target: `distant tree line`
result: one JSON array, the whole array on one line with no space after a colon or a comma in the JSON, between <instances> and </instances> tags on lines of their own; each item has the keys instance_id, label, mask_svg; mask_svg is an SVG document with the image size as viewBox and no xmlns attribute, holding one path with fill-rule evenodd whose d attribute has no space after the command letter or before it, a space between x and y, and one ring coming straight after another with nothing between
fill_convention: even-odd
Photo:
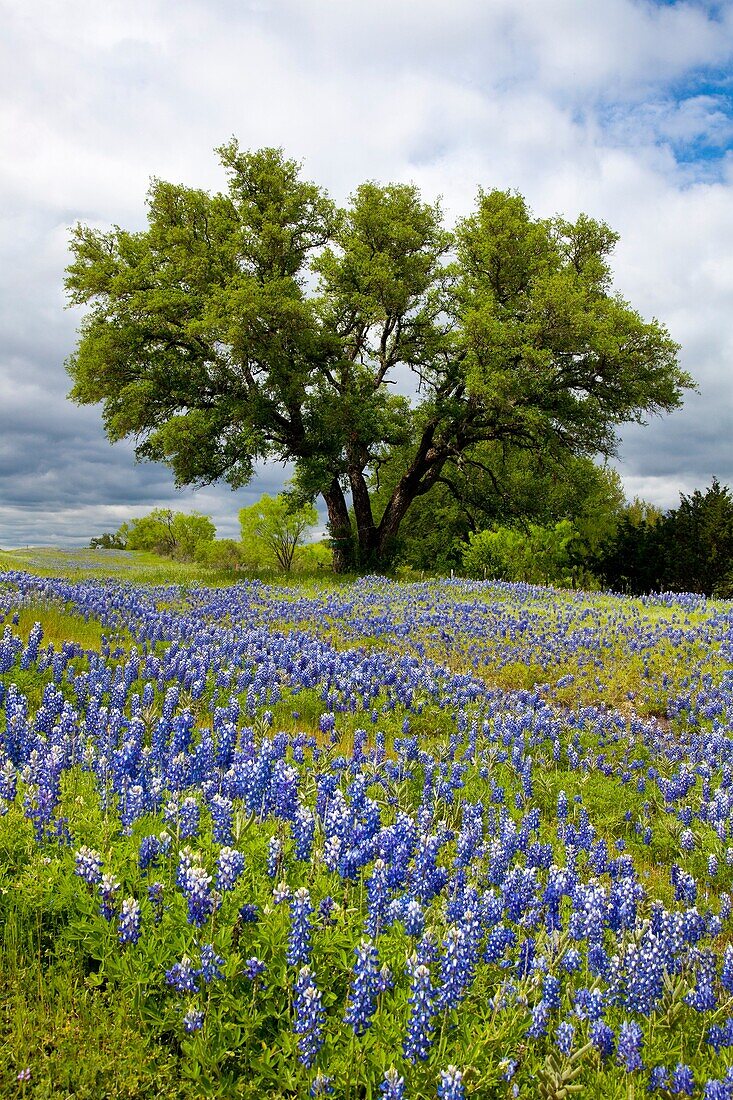
<instances>
[{"instance_id":1,"label":"distant tree line","mask_svg":"<svg viewBox=\"0 0 733 1100\"><path fill-rule=\"evenodd\" d=\"M568 458L561 464L516 450L477 456L449 467L430 495L417 501L408 524L390 546L392 567L403 577L455 573L471 577L577 588L604 588L636 595L653 591L690 591L712 596L733 597L733 493L715 478L708 489L681 496L679 507L665 512L643 500L625 501L618 473L585 457ZM222 573L327 568L332 564L330 542L305 542L319 520L314 506L292 489L273 498L265 493L257 503L239 510L240 539L218 539L211 517L158 508L90 541L93 548L149 551L180 561L195 561ZM390 467L385 465L374 497L390 493Z\"/></svg>"},{"instance_id":2,"label":"distant tree line","mask_svg":"<svg viewBox=\"0 0 733 1100\"><path fill-rule=\"evenodd\" d=\"M210 517L196 512L185 513L163 508L155 508L148 514L123 523L115 533L107 532L90 540L90 547L100 549L124 549L150 552L182 562L198 562L221 572L253 571L274 569L289 572L295 567L316 568L330 562L330 551L321 543L306 544L306 536L318 524L317 512L311 504L302 504L285 493L274 497L264 494L256 504L241 509L239 513L241 539L216 539L216 528Z\"/></svg>"},{"instance_id":3,"label":"distant tree line","mask_svg":"<svg viewBox=\"0 0 733 1100\"><path fill-rule=\"evenodd\" d=\"M651 591L687 591L728 598L733 597L733 496L730 489L713 479L712 485L704 491L696 490L689 496L680 493L680 506L664 514L648 506L627 509L620 521L614 537L598 556L593 565L608 587L636 594Z\"/></svg>"},{"instance_id":4,"label":"distant tree line","mask_svg":"<svg viewBox=\"0 0 733 1100\"><path fill-rule=\"evenodd\" d=\"M581 456L554 462L552 456L509 450L502 454L477 452L471 460L449 465L430 496L415 503L410 521L393 546L394 560L404 571L454 572L474 577L570 587L606 588L634 595L652 591L691 591L712 596L733 597L733 493L715 478L708 489L681 496L679 506L666 512L643 500L626 501L617 472ZM382 474L389 492L389 471Z\"/></svg>"}]
</instances>

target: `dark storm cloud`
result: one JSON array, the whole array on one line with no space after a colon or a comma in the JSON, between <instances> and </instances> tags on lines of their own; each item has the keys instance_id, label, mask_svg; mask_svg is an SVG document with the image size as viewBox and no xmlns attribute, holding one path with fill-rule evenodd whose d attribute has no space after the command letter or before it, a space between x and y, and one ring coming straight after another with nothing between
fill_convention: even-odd
<instances>
[{"instance_id":1,"label":"dark storm cloud","mask_svg":"<svg viewBox=\"0 0 733 1100\"><path fill-rule=\"evenodd\" d=\"M0 56L0 385L0 545L78 543L158 504L212 513L221 535L235 535L237 508L281 487L288 471L264 468L247 490L233 494L225 485L178 493L164 468L135 462L129 443L108 446L98 410L70 404L64 362L73 349L80 312L65 309L63 282L69 228L76 220L102 227L144 228L146 188L152 175L217 190L225 184L211 148L236 133L244 147L275 144L306 162L306 172L342 199L365 178L415 180L429 197L442 195L449 219L470 210L479 186L517 187L541 216L586 210L621 232L614 268L619 289L646 316L662 317L682 347L682 361L701 387L682 410L645 428L625 428L619 465L628 490L670 507L680 491L708 485L713 474L733 485L733 187L731 85L733 6L659 5L625 0L457 0L423 0L418 9L406 0L374 0L371 4L289 0L250 2L186 0L31 1L4 5Z\"/></svg>"}]
</instances>

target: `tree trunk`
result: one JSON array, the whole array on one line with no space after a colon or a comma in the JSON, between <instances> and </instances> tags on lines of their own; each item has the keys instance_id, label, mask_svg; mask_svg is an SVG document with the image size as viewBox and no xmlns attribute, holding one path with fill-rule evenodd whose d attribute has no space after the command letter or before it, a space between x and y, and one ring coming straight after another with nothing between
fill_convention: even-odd
<instances>
[{"instance_id":1,"label":"tree trunk","mask_svg":"<svg viewBox=\"0 0 733 1100\"><path fill-rule=\"evenodd\" d=\"M341 573L349 571L353 566L353 539L350 519L345 497L338 479L334 478L327 490L322 493L327 506L329 520L328 524L331 542L334 573Z\"/></svg>"},{"instance_id":2,"label":"tree trunk","mask_svg":"<svg viewBox=\"0 0 733 1100\"><path fill-rule=\"evenodd\" d=\"M377 530L374 520L369 492L362 468L357 464L349 466L348 472L357 527L359 558L359 567L363 569L376 564L377 552Z\"/></svg>"},{"instance_id":3,"label":"tree trunk","mask_svg":"<svg viewBox=\"0 0 733 1100\"><path fill-rule=\"evenodd\" d=\"M379 560L385 560L389 555L390 547L397 535L400 525L413 501L419 496L425 494L436 482L448 457L446 452L428 446L419 450L410 467L397 484L384 511L376 535L376 552Z\"/></svg>"}]
</instances>

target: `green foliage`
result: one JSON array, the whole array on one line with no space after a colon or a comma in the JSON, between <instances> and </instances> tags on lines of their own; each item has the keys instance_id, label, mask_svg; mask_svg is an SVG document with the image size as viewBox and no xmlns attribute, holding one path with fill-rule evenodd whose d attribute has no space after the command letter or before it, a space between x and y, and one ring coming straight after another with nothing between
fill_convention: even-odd
<instances>
[{"instance_id":1,"label":"green foliage","mask_svg":"<svg viewBox=\"0 0 733 1100\"><path fill-rule=\"evenodd\" d=\"M246 559L244 548L240 542L232 539L213 539L215 540L200 542L197 546L195 552L195 561L220 571L236 573L244 567Z\"/></svg>"},{"instance_id":2,"label":"green foliage","mask_svg":"<svg viewBox=\"0 0 733 1100\"><path fill-rule=\"evenodd\" d=\"M329 546L325 541L304 544L296 548L293 566L294 570L298 572L325 571L330 570L332 563L332 553Z\"/></svg>"},{"instance_id":3,"label":"green foliage","mask_svg":"<svg viewBox=\"0 0 733 1100\"><path fill-rule=\"evenodd\" d=\"M714 480L705 492L696 489L689 497L681 493L679 507L664 515L652 506L636 501L628 509L613 540L599 554L596 566L610 587L634 593L664 590L698 592L710 596L730 597L733 593L733 496L729 488Z\"/></svg>"},{"instance_id":4,"label":"green foliage","mask_svg":"<svg viewBox=\"0 0 733 1100\"><path fill-rule=\"evenodd\" d=\"M317 524L318 516L315 507L309 503L297 504L288 494L280 494L274 498L265 493L256 504L240 509L239 516L242 543L248 558L264 559L267 564L277 566L285 572L290 572L297 550L303 543L306 532Z\"/></svg>"},{"instance_id":5,"label":"green foliage","mask_svg":"<svg viewBox=\"0 0 733 1100\"><path fill-rule=\"evenodd\" d=\"M441 574L460 567L462 548L470 534L499 525L520 526L531 522L545 526L567 519L573 522L579 537L573 551L577 559L593 556L613 536L624 509L623 489L617 472L584 456L542 454L485 442L447 465L431 493L416 500L411 510L409 523L403 525L395 544L396 563ZM387 499L400 472L399 458L380 469L375 499Z\"/></svg>"},{"instance_id":6,"label":"green foliage","mask_svg":"<svg viewBox=\"0 0 733 1100\"><path fill-rule=\"evenodd\" d=\"M100 536L91 538L89 545L91 549L126 549L126 543L119 531L114 533L106 532Z\"/></svg>"},{"instance_id":7,"label":"green foliage","mask_svg":"<svg viewBox=\"0 0 733 1100\"><path fill-rule=\"evenodd\" d=\"M150 551L182 561L189 562L194 560L198 548L203 544L214 541L216 530L210 517L195 513L187 514L158 507L146 516L134 519L120 527L118 535L129 549L134 550Z\"/></svg>"},{"instance_id":8,"label":"green foliage","mask_svg":"<svg viewBox=\"0 0 733 1100\"><path fill-rule=\"evenodd\" d=\"M257 459L291 461L306 498L324 495L337 565L344 570L358 561L365 569L388 559L405 516L418 498L433 491L447 464L486 442L566 455L613 454L617 425L675 408L692 379L677 367L676 346L660 323L644 321L621 297L612 293L609 257L617 235L583 214L575 221L535 219L520 195L480 190L476 211L448 232L439 206L424 202L414 185L364 183L341 210L278 149L243 153L234 141L218 150L229 180L226 193L215 194L155 180L149 193L147 229L142 233L75 227L66 283L71 303L90 307L68 366L73 382L71 397L81 404L101 402L109 439L137 438L137 456L170 464L179 484L203 484L225 477L235 487L250 480ZM385 462L399 454L400 466L387 499L373 500L369 481ZM393 390L400 374L411 374L419 395L413 402ZM346 490L352 495L358 553L350 553Z\"/></svg>"},{"instance_id":9,"label":"green foliage","mask_svg":"<svg viewBox=\"0 0 733 1100\"><path fill-rule=\"evenodd\" d=\"M577 532L569 520L562 520L550 528L531 523L526 532L515 528L501 527L472 534L462 556L463 566L468 576L543 584L555 584L569 588L573 582L572 565L572 549L578 538Z\"/></svg>"},{"instance_id":10,"label":"green foliage","mask_svg":"<svg viewBox=\"0 0 733 1100\"><path fill-rule=\"evenodd\" d=\"M673 590L686 590L727 597L733 596L733 495L727 486L721 486L717 479L713 479L712 485L704 492L696 490L689 497L681 493L679 506L665 521L661 528L666 555L665 582Z\"/></svg>"}]
</instances>

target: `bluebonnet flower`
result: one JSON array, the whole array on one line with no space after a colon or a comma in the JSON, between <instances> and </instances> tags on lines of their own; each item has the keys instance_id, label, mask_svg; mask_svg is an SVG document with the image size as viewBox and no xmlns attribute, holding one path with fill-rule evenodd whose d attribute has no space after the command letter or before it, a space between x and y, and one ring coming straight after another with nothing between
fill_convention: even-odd
<instances>
[{"instance_id":1,"label":"bluebonnet flower","mask_svg":"<svg viewBox=\"0 0 733 1100\"><path fill-rule=\"evenodd\" d=\"M319 729L321 733L329 733L333 731L335 727L335 715L331 712L325 712L327 713L322 713L319 719Z\"/></svg>"},{"instance_id":2,"label":"bluebonnet flower","mask_svg":"<svg viewBox=\"0 0 733 1100\"><path fill-rule=\"evenodd\" d=\"M647 1088L649 1092L657 1090L666 1089L669 1085L669 1074L666 1066L662 1065L657 1065L651 1070Z\"/></svg>"},{"instance_id":3,"label":"bluebonnet flower","mask_svg":"<svg viewBox=\"0 0 733 1100\"><path fill-rule=\"evenodd\" d=\"M555 1009L560 1007L560 994L561 984L559 979L554 975L549 972L543 975L542 989L542 998L550 1009Z\"/></svg>"},{"instance_id":4,"label":"bluebonnet flower","mask_svg":"<svg viewBox=\"0 0 733 1100\"><path fill-rule=\"evenodd\" d=\"M116 913L116 899L120 888L120 884L111 874L107 874L101 877L99 884L99 889L101 897L100 910L101 915L108 921L112 920Z\"/></svg>"},{"instance_id":5,"label":"bluebonnet flower","mask_svg":"<svg viewBox=\"0 0 733 1100\"><path fill-rule=\"evenodd\" d=\"M118 938L121 945L136 944L141 936L141 915L140 906L136 899L128 898L123 901L118 923Z\"/></svg>"},{"instance_id":6,"label":"bluebonnet flower","mask_svg":"<svg viewBox=\"0 0 733 1100\"><path fill-rule=\"evenodd\" d=\"M385 861L380 858L375 861L371 876L367 879L367 916L364 927L365 933L371 937L375 937L379 932L385 916L389 893Z\"/></svg>"},{"instance_id":7,"label":"bluebonnet flower","mask_svg":"<svg viewBox=\"0 0 733 1100\"><path fill-rule=\"evenodd\" d=\"M379 964L376 946L370 940L364 940L355 948L356 960L347 1010L343 1021L352 1026L356 1035L361 1035L370 1027L376 1007L376 998L379 991Z\"/></svg>"},{"instance_id":8,"label":"bluebonnet flower","mask_svg":"<svg viewBox=\"0 0 733 1100\"><path fill-rule=\"evenodd\" d=\"M717 1006L717 998L714 988L714 984L716 973L715 955L710 951L700 953L696 970L696 981L695 988L684 998L686 1003L699 1012L709 1011Z\"/></svg>"},{"instance_id":9,"label":"bluebonnet flower","mask_svg":"<svg viewBox=\"0 0 733 1100\"><path fill-rule=\"evenodd\" d=\"M315 1098L333 1095L333 1086L331 1078L323 1074L318 1073L311 1084L309 1093L311 1097Z\"/></svg>"},{"instance_id":10,"label":"bluebonnet flower","mask_svg":"<svg viewBox=\"0 0 733 1100\"><path fill-rule=\"evenodd\" d=\"M154 923L159 924L162 919L163 913L163 906L164 886L162 882L157 881L147 886L147 896L153 908Z\"/></svg>"},{"instance_id":11,"label":"bluebonnet flower","mask_svg":"<svg viewBox=\"0 0 733 1100\"><path fill-rule=\"evenodd\" d=\"M499 1064L499 1068L501 1071L501 1079L507 1081L511 1081L515 1074L518 1066L518 1061L515 1059L508 1059L504 1058Z\"/></svg>"},{"instance_id":12,"label":"bluebonnet flower","mask_svg":"<svg viewBox=\"0 0 733 1100\"><path fill-rule=\"evenodd\" d=\"M695 846L695 838L691 829L687 828L683 830L680 836L680 846L684 851L689 852L693 851Z\"/></svg>"},{"instance_id":13,"label":"bluebonnet flower","mask_svg":"<svg viewBox=\"0 0 733 1100\"><path fill-rule=\"evenodd\" d=\"M187 871L184 887L184 893L187 899L188 907L187 919L189 923L201 928L216 909L217 902L210 889L211 883L211 876L207 874L203 868L197 867L192 867Z\"/></svg>"},{"instance_id":14,"label":"bluebonnet flower","mask_svg":"<svg viewBox=\"0 0 733 1100\"><path fill-rule=\"evenodd\" d=\"M304 965L299 972L294 989L294 1009L295 1013L294 1030L298 1036L299 1059L308 1069L312 1066L323 1041L323 1030L325 1019L321 995L313 980L313 975L310 967Z\"/></svg>"},{"instance_id":15,"label":"bluebonnet flower","mask_svg":"<svg viewBox=\"0 0 733 1100\"><path fill-rule=\"evenodd\" d=\"M191 848L184 846L179 853L176 875L176 885L183 891L186 887L188 873L194 865L194 853Z\"/></svg>"},{"instance_id":16,"label":"bluebonnet flower","mask_svg":"<svg viewBox=\"0 0 733 1100\"><path fill-rule=\"evenodd\" d=\"M589 1029L589 1038L604 1059L609 1057L613 1053L614 1047L615 1037L613 1029L600 1018L591 1022Z\"/></svg>"},{"instance_id":17,"label":"bluebonnet flower","mask_svg":"<svg viewBox=\"0 0 733 1100\"><path fill-rule=\"evenodd\" d=\"M405 1083L404 1078L400 1076L394 1067L390 1067L386 1072L383 1081L380 1086L380 1094L383 1100L405 1100Z\"/></svg>"},{"instance_id":18,"label":"bluebonnet flower","mask_svg":"<svg viewBox=\"0 0 733 1100\"><path fill-rule=\"evenodd\" d=\"M575 973L582 965L582 957L580 953L577 949L571 947L566 950L561 962L561 966L569 973Z\"/></svg>"},{"instance_id":19,"label":"bluebonnet flower","mask_svg":"<svg viewBox=\"0 0 733 1100\"><path fill-rule=\"evenodd\" d=\"M281 904L291 897L291 890L286 881L282 881L277 884L273 891L273 903L277 905Z\"/></svg>"},{"instance_id":20,"label":"bluebonnet flower","mask_svg":"<svg viewBox=\"0 0 733 1100\"><path fill-rule=\"evenodd\" d=\"M268 846L267 873L269 877L274 878L278 872L282 855L282 841L277 837L274 836L269 839Z\"/></svg>"},{"instance_id":21,"label":"bluebonnet flower","mask_svg":"<svg viewBox=\"0 0 733 1100\"><path fill-rule=\"evenodd\" d=\"M579 1019L586 1019L595 1020L601 1018L604 1010L603 995L601 991L597 989L580 988L575 991L573 998L574 1006L574 1010Z\"/></svg>"},{"instance_id":22,"label":"bluebonnet flower","mask_svg":"<svg viewBox=\"0 0 733 1100\"><path fill-rule=\"evenodd\" d=\"M703 1096L703 1100L730 1100L733 1096L733 1085L730 1081L724 1080L709 1079L705 1084Z\"/></svg>"},{"instance_id":23,"label":"bluebonnet flower","mask_svg":"<svg viewBox=\"0 0 733 1100\"><path fill-rule=\"evenodd\" d=\"M555 1035L555 1042L558 1049L562 1055L569 1056L572 1049L575 1032L574 1026L569 1021L564 1021L558 1025Z\"/></svg>"},{"instance_id":24,"label":"bluebonnet flower","mask_svg":"<svg viewBox=\"0 0 733 1100\"><path fill-rule=\"evenodd\" d=\"M295 859L306 862L311 859L316 824L314 814L306 806L299 806L291 825L292 833L295 844Z\"/></svg>"},{"instance_id":25,"label":"bluebonnet flower","mask_svg":"<svg viewBox=\"0 0 733 1100\"><path fill-rule=\"evenodd\" d=\"M536 1039L547 1035L547 1030L549 1019L550 1010L546 1003L541 1000L532 1010L531 1015L531 1022L526 1032L527 1037Z\"/></svg>"},{"instance_id":26,"label":"bluebonnet flower","mask_svg":"<svg viewBox=\"0 0 733 1100\"><path fill-rule=\"evenodd\" d=\"M439 1100L463 1100L465 1093L462 1073L457 1067L450 1065L447 1069L440 1072L440 1078L437 1091Z\"/></svg>"},{"instance_id":27,"label":"bluebonnet flower","mask_svg":"<svg viewBox=\"0 0 733 1100\"><path fill-rule=\"evenodd\" d=\"M259 914L257 904L247 903L240 907L238 911L240 920L244 923L257 923L259 919Z\"/></svg>"},{"instance_id":28,"label":"bluebonnet flower","mask_svg":"<svg viewBox=\"0 0 733 1100\"><path fill-rule=\"evenodd\" d=\"M705 1042L712 1046L717 1055L723 1047L727 1045L725 1031L723 1027L717 1024L712 1024L708 1030L705 1037Z\"/></svg>"},{"instance_id":29,"label":"bluebonnet flower","mask_svg":"<svg viewBox=\"0 0 733 1100\"><path fill-rule=\"evenodd\" d=\"M693 1096L695 1088L694 1076L690 1066L681 1063L678 1063L673 1072L671 1086L672 1094Z\"/></svg>"},{"instance_id":30,"label":"bluebonnet flower","mask_svg":"<svg viewBox=\"0 0 733 1100\"><path fill-rule=\"evenodd\" d=\"M89 885L93 886L100 883L102 876L101 868L102 866L102 858L101 853L85 845L75 853L75 874L79 876Z\"/></svg>"},{"instance_id":31,"label":"bluebonnet flower","mask_svg":"<svg viewBox=\"0 0 733 1100\"><path fill-rule=\"evenodd\" d=\"M201 949L201 965L199 973L204 983L223 980L223 975L220 968L224 965L224 959L217 955L212 944L205 944Z\"/></svg>"},{"instance_id":32,"label":"bluebonnet flower","mask_svg":"<svg viewBox=\"0 0 733 1100\"><path fill-rule=\"evenodd\" d=\"M720 979L723 986L729 993L733 993L733 945L727 944L724 951L723 962L721 970Z\"/></svg>"},{"instance_id":33,"label":"bluebonnet flower","mask_svg":"<svg viewBox=\"0 0 733 1100\"><path fill-rule=\"evenodd\" d=\"M462 928L454 926L448 930L442 944L440 980L440 986L437 999L437 1006L442 1009L451 1009L456 1008L465 994L473 974L473 963L468 938Z\"/></svg>"},{"instance_id":34,"label":"bluebonnet flower","mask_svg":"<svg viewBox=\"0 0 733 1100\"><path fill-rule=\"evenodd\" d=\"M643 1037L641 1027L634 1021L622 1023L619 1032L617 1047L617 1060L628 1073L642 1068L641 1050Z\"/></svg>"},{"instance_id":35,"label":"bluebonnet flower","mask_svg":"<svg viewBox=\"0 0 733 1100\"><path fill-rule=\"evenodd\" d=\"M224 847L220 850L217 862L216 879L217 889L225 892L233 889L237 880L244 870L245 858L243 853L229 847Z\"/></svg>"},{"instance_id":36,"label":"bluebonnet flower","mask_svg":"<svg viewBox=\"0 0 733 1100\"><path fill-rule=\"evenodd\" d=\"M376 983L376 989L378 994L382 993L393 988L394 986L394 979L391 971L388 965L385 962L382 966L377 976Z\"/></svg>"},{"instance_id":37,"label":"bluebonnet flower","mask_svg":"<svg viewBox=\"0 0 733 1100\"><path fill-rule=\"evenodd\" d=\"M190 959L185 955L180 962L176 962L165 974L167 983L175 988L178 993L191 993L198 992L199 987L198 980L198 971L194 968Z\"/></svg>"},{"instance_id":38,"label":"bluebonnet flower","mask_svg":"<svg viewBox=\"0 0 733 1100\"><path fill-rule=\"evenodd\" d=\"M313 912L309 891L304 887L298 889L293 896L291 902L291 923L288 941L287 960L290 965L303 964L309 962L311 951L311 926L310 919Z\"/></svg>"},{"instance_id":39,"label":"bluebonnet flower","mask_svg":"<svg viewBox=\"0 0 733 1100\"><path fill-rule=\"evenodd\" d=\"M194 1033L202 1028L204 1021L204 1012L193 1008L188 1010L183 1020L184 1028L187 1033Z\"/></svg>"},{"instance_id":40,"label":"bluebonnet flower","mask_svg":"<svg viewBox=\"0 0 733 1100\"><path fill-rule=\"evenodd\" d=\"M331 896L325 896L320 902L318 906L318 917L320 922L325 925L331 925L334 923L333 914L337 904Z\"/></svg>"},{"instance_id":41,"label":"bluebonnet flower","mask_svg":"<svg viewBox=\"0 0 733 1100\"><path fill-rule=\"evenodd\" d=\"M191 839L199 835L200 823L200 808L196 799L192 797L188 797L182 802L178 816L178 825L179 835L181 839Z\"/></svg>"},{"instance_id":42,"label":"bluebonnet flower","mask_svg":"<svg viewBox=\"0 0 733 1100\"><path fill-rule=\"evenodd\" d=\"M424 913L419 901L414 898L410 898L404 908L402 918L405 930L408 935L417 937L423 934L425 922Z\"/></svg>"},{"instance_id":43,"label":"bluebonnet flower","mask_svg":"<svg viewBox=\"0 0 733 1100\"><path fill-rule=\"evenodd\" d=\"M434 992L428 967L418 961L418 955L414 953L408 961L408 968L411 978L411 990L409 1002L412 1007L406 1035L403 1046L403 1052L406 1059L413 1063L427 1058L432 1041L432 1028L434 1009Z\"/></svg>"},{"instance_id":44,"label":"bluebonnet flower","mask_svg":"<svg viewBox=\"0 0 733 1100\"><path fill-rule=\"evenodd\" d=\"M244 973L245 977L252 981L256 981L266 970L266 966L265 962L254 955L245 961L244 968Z\"/></svg>"},{"instance_id":45,"label":"bluebonnet flower","mask_svg":"<svg viewBox=\"0 0 733 1100\"><path fill-rule=\"evenodd\" d=\"M231 800L217 794L210 799L209 806L212 822L213 839L217 842L226 845L230 844L233 838L233 805Z\"/></svg>"}]
</instances>

